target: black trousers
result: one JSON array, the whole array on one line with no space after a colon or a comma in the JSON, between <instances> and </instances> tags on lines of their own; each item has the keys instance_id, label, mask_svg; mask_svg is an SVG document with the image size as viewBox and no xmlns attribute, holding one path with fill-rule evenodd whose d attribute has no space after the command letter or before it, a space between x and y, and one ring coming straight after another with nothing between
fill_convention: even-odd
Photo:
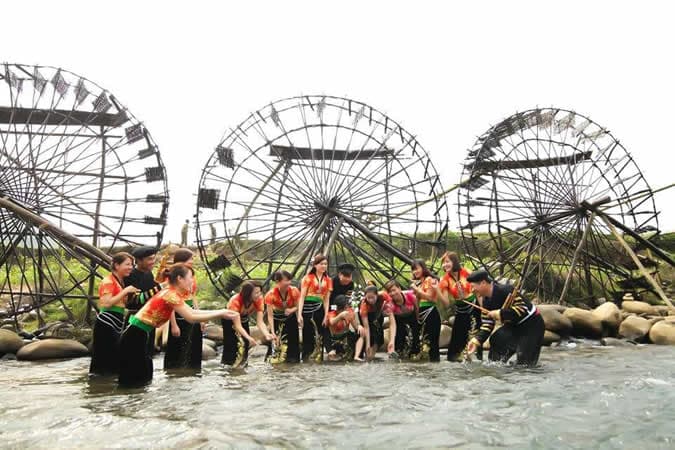
<instances>
[{"instance_id":1,"label":"black trousers","mask_svg":"<svg viewBox=\"0 0 675 450\"><path fill-rule=\"evenodd\" d=\"M322 304L312 303L305 303L303 309L303 324L302 333L303 339L301 355L303 361L306 362L312 360L319 362L323 360L324 341L326 336L327 331L323 325L323 321L325 313Z\"/></svg>"},{"instance_id":2,"label":"black trousers","mask_svg":"<svg viewBox=\"0 0 675 450\"><path fill-rule=\"evenodd\" d=\"M538 313L519 325L507 324L498 329L490 338L490 348L488 357L490 361L496 361L505 362L515 354L517 355L517 365L533 366L537 364L539 357L545 330L544 322L540 314Z\"/></svg>"},{"instance_id":3,"label":"black trousers","mask_svg":"<svg viewBox=\"0 0 675 450\"><path fill-rule=\"evenodd\" d=\"M285 362L294 363L300 361L299 332L296 313L287 316L282 312L274 311L274 322L273 326L276 335L279 339L279 345L275 348L274 355L271 355L271 362L276 363L281 363Z\"/></svg>"},{"instance_id":4,"label":"black trousers","mask_svg":"<svg viewBox=\"0 0 675 450\"><path fill-rule=\"evenodd\" d=\"M480 327L481 321L481 317L480 310L469 306L468 309L457 311L452 329L451 338L448 349L447 358L448 361L457 361L461 360L463 351L464 351L468 342L473 334L477 332ZM482 346L476 352L477 359L482 359Z\"/></svg>"},{"instance_id":5,"label":"black trousers","mask_svg":"<svg viewBox=\"0 0 675 450\"><path fill-rule=\"evenodd\" d=\"M414 313L403 315L397 315L396 318L397 331L395 339L395 350L401 359L408 359L412 355L418 354L420 350L419 331L419 323Z\"/></svg>"},{"instance_id":6,"label":"black trousers","mask_svg":"<svg viewBox=\"0 0 675 450\"><path fill-rule=\"evenodd\" d=\"M153 365L152 358L148 351L147 343L149 339L149 333L135 326L131 325L126 328L122 335L120 342L120 369L118 381L120 385L133 387L134 386L141 386L151 381L153 376Z\"/></svg>"},{"instance_id":7,"label":"black trousers","mask_svg":"<svg viewBox=\"0 0 675 450\"><path fill-rule=\"evenodd\" d=\"M119 372L119 343L124 319L123 314L112 311L105 311L98 314L93 329L93 347L89 373L97 375L117 375Z\"/></svg>"},{"instance_id":8,"label":"black trousers","mask_svg":"<svg viewBox=\"0 0 675 450\"><path fill-rule=\"evenodd\" d=\"M248 358L249 348L249 344L248 340L244 340L236 331L231 320L222 319L221 323L223 330L223 352L221 360L221 364L229 365L236 367L242 367L246 365ZM241 316L242 325L246 332L250 333L248 316Z\"/></svg>"},{"instance_id":9,"label":"black trousers","mask_svg":"<svg viewBox=\"0 0 675 450\"><path fill-rule=\"evenodd\" d=\"M420 331L420 339L422 348L419 355L420 359L426 359L425 353L428 352L428 357L429 361L436 362L440 361L439 338L440 338L441 322L440 314L435 306L428 306L420 308L420 316L421 324Z\"/></svg>"},{"instance_id":10,"label":"black trousers","mask_svg":"<svg viewBox=\"0 0 675 450\"><path fill-rule=\"evenodd\" d=\"M164 358L164 368L169 369L184 368L201 369L202 355L202 335L200 323L190 323L177 313L175 315L177 323L180 329L180 337L174 337L169 329L167 346Z\"/></svg>"}]
</instances>

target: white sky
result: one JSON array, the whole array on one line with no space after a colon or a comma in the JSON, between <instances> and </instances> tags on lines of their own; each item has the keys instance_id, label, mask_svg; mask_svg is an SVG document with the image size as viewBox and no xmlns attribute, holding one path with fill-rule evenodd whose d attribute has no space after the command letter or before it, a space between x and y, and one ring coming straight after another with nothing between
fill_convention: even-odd
<instances>
[{"instance_id":1,"label":"white sky","mask_svg":"<svg viewBox=\"0 0 675 450\"><path fill-rule=\"evenodd\" d=\"M228 5L212 2L61 2L5 2L0 10L0 61L58 66L91 79L115 94L150 131L161 150L168 173L171 198L170 219L165 240L178 240L181 223L193 215L200 171L224 132L270 101L301 94L331 94L364 101L400 122L430 153L446 187L459 181L464 153L489 126L519 110L551 106L574 109L609 129L631 152L653 189L673 182L673 130L675 99L675 64L673 55L675 7L666 2L455 2L376 2L354 1L326 2L244 2ZM675 230L674 189L657 195L661 230ZM451 228L457 228L456 207L451 207Z\"/></svg>"}]
</instances>

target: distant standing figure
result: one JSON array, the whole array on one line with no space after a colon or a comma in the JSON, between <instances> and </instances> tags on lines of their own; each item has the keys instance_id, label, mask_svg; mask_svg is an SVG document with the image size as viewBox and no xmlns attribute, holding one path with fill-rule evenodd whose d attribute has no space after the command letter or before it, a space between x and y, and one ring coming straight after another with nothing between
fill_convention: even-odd
<instances>
[{"instance_id":1,"label":"distant standing figure","mask_svg":"<svg viewBox=\"0 0 675 450\"><path fill-rule=\"evenodd\" d=\"M186 219L186 220L181 230L181 246L187 246L187 240L189 224L189 220Z\"/></svg>"},{"instance_id":2,"label":"distant standing figure","mask_svg":"<svg viewBox=\"0 0 675 450\"><path fill-rule=\"evenodd\" d=\"M216 229L214 224L212 222L210 225L210 245L214 245L216 241Z\"/></svg>"}]
</instances>

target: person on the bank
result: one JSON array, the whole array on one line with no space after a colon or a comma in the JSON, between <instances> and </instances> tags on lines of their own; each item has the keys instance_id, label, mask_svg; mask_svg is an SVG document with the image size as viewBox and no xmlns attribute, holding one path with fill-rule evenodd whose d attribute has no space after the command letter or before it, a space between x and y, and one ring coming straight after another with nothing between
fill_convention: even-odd
<instances>
[{"instance_id":1,"label":"person on the bank","mask_svg":"<svg viewBox=\"0 0 675 450\"><path fill-rule=\"evenodd\" d=\"M130 317L141 309L147 301L160 291L162 287L160 283L156 281L153 275L153 270L156 260L157 249L154 247L145 246L133 249L132 254L135 259L135 266L130 275L124 279L125 286L134 286L139 290L129 298L126 305L127 313L125 321L128 326ZM155 353L155 330L150 330L151 339L148 340L148 351L151 355Z\"/></svg>"},{"instance_id":2,"label":"person on the bank","mask_svg":"<svg viewBox=\"0 0 675 450\"><path fill-rule=\"evenodd\" d=\"M419 308L420 334L420 340L421 350L414 358L421 360L428 360L434 362L440 361L440 353L439 344L441 325L441 319L440 314L437 308L438 296L438 280L429 270L423 260L415 259L411 266L411 270L413 279L411 287L417 298Z\"/></svg>"},{"instance_id":3,"label":"person on the bank","mask_svg":"<svg viewBox=\"0 0 675 450\"><path fill-rule=\"evenodd\" d=\"M468 341L477 334L481 323L480 310L470 305L476 303L476 297L467 278L471 273L461 265L458 255L454 252L446 252L441 259L445 273L438 285L438 298L447 306L454 301L456 313L447 354L447 361L462 361ZM476 352L478 359L482 359L482 347L479 347Z\"/></svg>"},{"instance_id":4,"label":"person on the bank","mask_svg":"<svg viewBox=\"0 0 675 450\"><path fill-rule=\"evenodd\" d=\"M301 290L291 285L292 275L287 271L283 270L275 273L272 277L276 284L265 296L265 303L267 307L267 318L272 330L272 336L274 340L274 352L269 359L271 363L300 362L299 333L297 318L298 304Z\"/></svg>"},{"instance_id":5,"label":"person on the bank","mask_svg":"<svg viewBox=\"0 0 675 450\"><path fill-rule=\"evenodd\" d=\"M302 336L301 357L304 362L312 361L319 362L323 359L323 339L325 335L326 313L329 307L330 294L333 289L332 279L327 275L328 259L323 255L316 255L312 262L312 270L302 279L301 288L301 293L296 314L299 328L302 328Z\"/></svg>"},{"instance_id":6,"label":"person on the bank","mask_svg":"<svg viewBox=\"0 0 675 450\"><path fill-rule=\"evenodd\" d=\"M327 361L340 361L353 359L355 351L357 340L363 340L364 331L363 327L358 324L355 313L349 305L349 299L343 295L339 295L334 300L335 309L331 310L327 315L328 332Z\"/></svg>"},{"instance_id":7,"label":"person on the bank","mask_svg":"<svg viewBox=\"0 0 675 450\"><path fill-rule=\"evenodd\" d=\"M391 302L392 312L395 318L396 328L396 336L390 340L394 342L394 349L400 359L408 359L418 354L420 350L419 333L420 326L417 317L417 313L418 309L416 296L412 290L403 291L401 285L395 280L391 280L385 284L384 288L391 298Z\"/></svg>"},{"instance_id":8,"label":"person on the bank","mask_svg":"<svg viewBox=\"0 0 675 450\"><path fill-rule=\"evenodd\" d=\"M150 332L168 321L172 312L177 312L189 322L204 322L219 318L231 321L237 330L255 346L255 342L244 330L238 313L227 309L211 311L195 311L185 303L191 296L190 291L193 284L193 270L184 264L174 264L169 273L169 287L163 289L146 302L138 312L130 317L128 327L124 330L120 342L120 363L119 384L125 386L136 386L145 384L152 380L153 372L152 355L149 353L147 343L150 337Z\"/></svg>"},{"instance_id":9,"label":"person on the bank","mask_svg":"<svg viewBox=\"0 0 675 450\"><path fill-rule=\"evenodd\" d=\"M166 351L164 357L164 369L190 368L199 370L201 368L202 354L202 344L203 340L202 336L204 323L195 324L188 321L177 312L173 312L170 319L170 331L168 337ZM192 269L193 265L193 253L190 249L181 248L174 253L173 260L174 265L181 263ZM196 311L200 308L196 297L197 289L196 276L193 275L193 283L190 289L190 298L185 301L186 304Z\"/></svg>"},{"instance_id":10,"label":"person on the bank","mask_svg":"<svg viewBox=\"0 0 675 450\"><path fill-rule=\"evenodd\" d=\"M334 299L339 295L343 295L350 299L354 290L353 273L355 269L354 265L347 263L338 266L338 275L332 278L333 289L330 295L329 309L334 303Z\"/></svg>"},{"instance_id":11,"label":"person on the bank","mask_svg":"<svg viewBox=\"0 0 675 450\"><path fill-rule=\"evenodd\" d=\"M490 349L488 355L489 361L507 362L515 353L517 356L516 365L533 366L537 364L542 346L545 329L544 322L537 307L518 292L513 292L513 286L498 283L493 281L485 269L479 269L470 274L467 278L483 306L490 313L482 312L481 317L481 326L477 336L470 340L468 350L470 354L474 352L490 337ZM497 321L502 323L501 327L491 335Z\"/></svg>"},{"instance_id":12,"label":"person on the bank","mask_svg":"<svg viewBox=\"0 0 675 450\"><path fill-rule=\"evenodd\" d=\"M241 284L240 292L232 297L229 301L227 307L229 310L237 312L240 316L244 333L234 327L232 322L227 320L222 320L223 334L223 352L221 360L222 364L229 365L238 368L244 367L248 361L249 349L255 341L249 337L250 329L249 320L250 314L256 314L256 324L266 340L273 340L273 336L268 330L264 322L264 300L262 296L260 285L256 282L252 281L246 281Z\"/></svg>"},{"instance_id":13,"label":"person on the bank","mask_svg":"<svg viewBox=\"0 0 675 450\"><path fill-rule=\"evenodd\" d=\"M365 295L360 304L359 308L360 322L364 330L363 334L363 338L357 341L354 359L358 361L362 361L362 351L365 346L365 360L372 360L378 350L384 343L384 320L385 316L389 318L389 342L387 348L387 353L391 355L394 351L396 338L396 321L392 305L392 300L388 293L384 292L379 292L376 286L367 286L365 290Z\"/></svg>"},{"instance_id":14,"label":"person on the bank","mask_svg":"<svg viewBox=\"0 0 675 450\"><path fill-rule=\"evenodd\" d=\"M123 287L122 280L133 271L133 258L129 253L120 252L112 255L111 272L99 283L99 300L98 304L99 310L93 329L93 341L92 356L89 371L90 375L117 375L119 371L119 340L123 328L125 303L128 295L138 291L134 286Z\"/></svg>"}]
</instances>

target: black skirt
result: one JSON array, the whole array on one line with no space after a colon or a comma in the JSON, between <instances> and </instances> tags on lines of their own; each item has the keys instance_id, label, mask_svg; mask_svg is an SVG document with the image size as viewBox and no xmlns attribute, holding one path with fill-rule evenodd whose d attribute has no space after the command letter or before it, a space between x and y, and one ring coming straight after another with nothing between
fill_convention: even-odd
<instances>
[{"instance_id":1,"label":"black skirt","mask_svg":"<svg viewBox=\"0 0 675 450\"><path fill-rule=\"evenodd\" d=\"M93 375L117 375L119 372L119 342L124 319L123 314L115 311L103 311L98 314L93 329L93 344L92 355L89 373Z\"/></svg>"},{"instance_id":2,"label":"black skirt","mask_svg":"<svg viewBox=\"0 0 675 450\"><path fill-rule=\"evenodd\" d=\"M436 362L440 361L440 353L439 344L441 324L440 314L435 306L420 307L420 319L419 338L421 347L420 352L413 356L415 360Z\"/></svg>"},{"instance_id":3,"label":"black skirt","mask_svg":"<svg viewBox=\"0 0 675 450\"><path fill-rule=\"evenodd\" d=\"M384 343L384 325L383 327L384 318L382 314L374 313L369 313L368 317L370 340L370 346L376 346L378 350Z\"/></svg>"},{"instance_id":4,"label":"black skirt","mask_svg":"<svg viewBox=\"0 0 675 450\"><path fill-rule=\"evenodd\" d=\"M221 364L230 365L236 368L245 367L247 363L249 350L249 344L248 340L243 339L235 329L231 320L222 319L221 322L223 330L223 352L221 360ZM242 327L250 334L248 316L241 316Z\"/></svg>"},{"instance_id":5,"label":"black skirt","mask_svg":"<svg viewBox=\"0 0 675 450\"><path fill-rule=\"evenodd\" d=\"M461 361L463 358L463 353L470 339L476 335L480 327L481 321L481 314L479 309L466 305L466 309L458 307L453 326L447 356L448 361ZM482 359L482 346L476 350L476 359Z\"/></svg>"},{"instance_id":6,"label":"black skirt","mask_svg":"<svg viewBox=\"0 0 675 450\"><path fill-rule=\"evenodd\" d=\"M149 356L153 356L156 352L155 345L156 329L153 328L149 333L149 338L146 345ZM130 317L138 312L138 310L127 310L127 313L125 317L124 330L129 326Z\"/></svg>"},{"instance_id":7,"label":"black skirt","mask_svg":"<svg viewBox=\"0 0 675 450\"><path fill-rule=\"evenodd\" d=\"M274 330L279 342L274 347L274 349L268 360L273 364L286 362L293 363L300 361L299 336L299 332L296 313L287 316L281 311L274 311Z\"/></svg>"},{"instance_id":8,"label":"black skirt","mask_svg":"<svg viewBox=\"0 0 675 450\"><path fill-rule=\"evenodd\" d=\"M120 342L120 369L118 381L120 385L131 387L144 385L151 381L153 376L153 365L152 358L148 351L147 343L149 338L149 333L134 325L129 325L122 334Z\"/></svg>"},{"instance_id":9,"label":"black skirt","mask_svg":"<svg viewBox=\"0 0 675 450\"><path fill-rule=\"evenodd\" d=\"M323 304L309 302L304 304L302 315L303 315L303 323L302 334L303 338L302 347L302 358L303 362L313 361L320 362L323 360L324 339L329 335L327 329L323 326L324 312Z\"/></svg>"},{"instance_id":10,"label":"black skirt","mask_svg":"<svg viewBox=\"0 0 675 450\"><path fill-rule=\"evenodd\" d=\"M201 369L202 357L202 340L203 342L201 327L199 323L190 323L177 313L175 313L176 321L180 329L180 336L174 337L170 330L169 331L166 352L164 358L164 369L188 368L195 369Z\"/></svg>"}]
</instances>

